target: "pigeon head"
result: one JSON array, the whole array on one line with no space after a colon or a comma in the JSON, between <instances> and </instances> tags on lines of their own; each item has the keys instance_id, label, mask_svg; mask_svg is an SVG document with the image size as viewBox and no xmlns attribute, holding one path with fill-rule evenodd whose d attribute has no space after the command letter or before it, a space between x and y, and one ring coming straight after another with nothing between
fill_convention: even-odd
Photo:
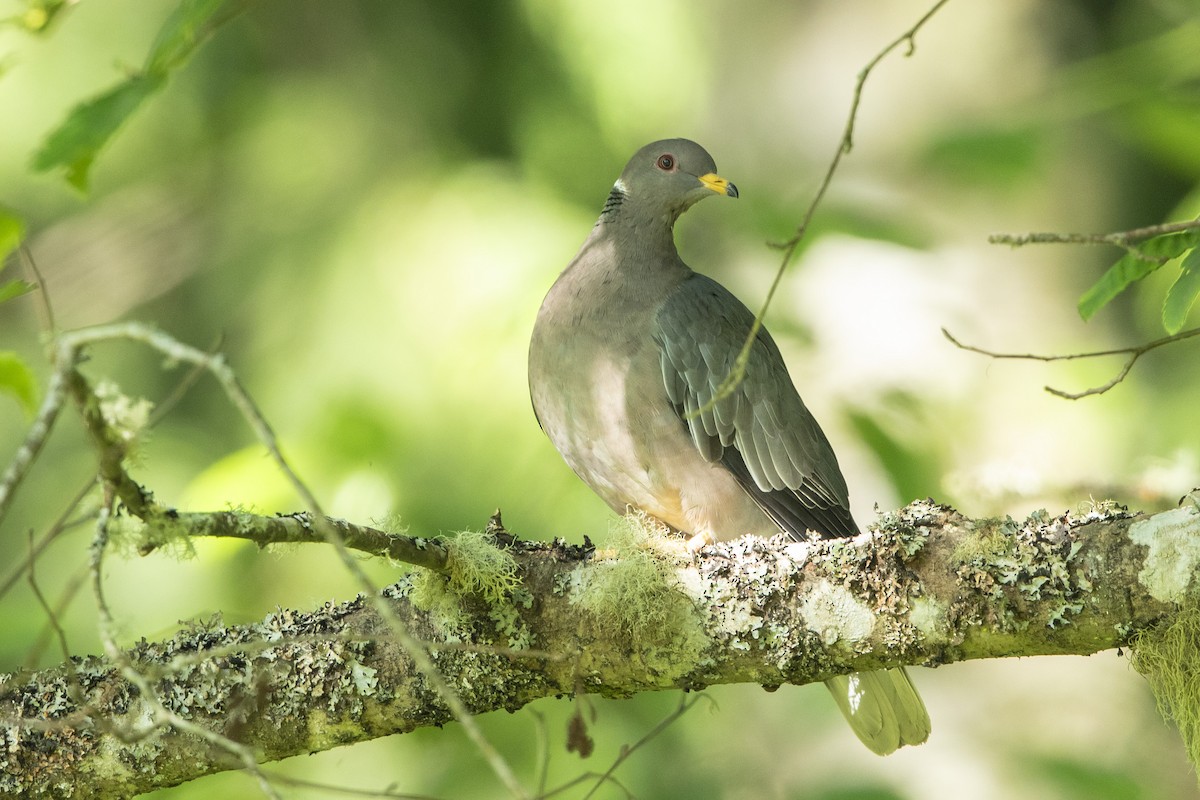
<instances>
[{"instance_id":1,"label":"pigeon head","mask_svg":"<svg viewBox=\"0 0 1200 800\"><path fill-rule=\"evenodd\" d=\"M634 209L639 217L665 218L671 224L692 205L714 193L735 198L739 196L735 185L717 174L715 163L707 151L697 143L686 139L668 139L654 142L640 149L629 161L615 185L605 210L609 212L622 206L622 217Z\"/></svg>"}]
</instances>

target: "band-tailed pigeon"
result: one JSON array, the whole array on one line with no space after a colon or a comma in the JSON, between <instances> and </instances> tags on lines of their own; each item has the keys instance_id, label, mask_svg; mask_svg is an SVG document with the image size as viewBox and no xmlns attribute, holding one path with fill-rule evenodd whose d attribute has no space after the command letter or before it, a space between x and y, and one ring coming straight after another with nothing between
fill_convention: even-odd
<instances>
[{"instance_id":1,"label":"band-tailed pigeon","mask_svg":"<svg viewBox=\"0 0 1200 800\"><path fill-rule=\"evenodd\" d=\"M673 237L674 223L692 204L715 193L737 198L736 186L717 175L712 157L692 140L674 139L651 143L634 154L615 184L589 237L547 294L538 315L530 345L529 376L532 403L540 425L571 468L619 514L636 508L681 533L707 540L726 540L750 533L767 536L783 531L800 540L809 530L825 537L845 537L859 533L848 507L848 490L829 442L796 391L777 346L764 328L758 334L742 381L731 395L709 406L717 388L730 371L754 321L752 312L720 284L691 270L678 256ZM925 741L931 728L928 715L904 668L832 678L826 683L859 739L879 755Z\"/></svg>"}]
</instances>

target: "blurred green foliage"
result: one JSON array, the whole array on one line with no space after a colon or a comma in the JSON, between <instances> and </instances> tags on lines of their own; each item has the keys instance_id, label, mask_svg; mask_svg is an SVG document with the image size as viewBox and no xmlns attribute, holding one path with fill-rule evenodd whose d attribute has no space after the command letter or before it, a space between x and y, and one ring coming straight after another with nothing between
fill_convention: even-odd
<instances>
[{"instance_id":1,"label":"blurred green foliage","mask_svg":"<svg viewBox=\"0 0 1200 800\"><path fill-rule=\"evenodd\" d=\"M682 254L756 307L778 261L766 242L788 237L836 147L857 71L928 8L918 0L796 4L615 0L599 5L548 0L455 1L65 3L8 0L0 33L0 203L0 251L11 250L22 230L44 281L10 271L1 291L42 290L0 303L0 347L13 370L0 369L0 386L22 401L0 405L0 453L15 452L46 369L36 305L46 299L64 329L130 317L154 322L192 345L222 349L280 436L286 454L332 513L365 522L397 518L421 535L481 527L496 506L519 536L604 539L611 515L558 459L529 412L524 366L529 330L544 292L584 238L629 152L657 137L684 135L702 141L742 192L740 203L698 206L678 226ZM1172 503L1198 481L1193 345L1156 350L1113 392L1076 405L1045 396L1040 386L1103 384L1117 366L996 364L949 348L938 328L995 349L1090 350L1133 343L1195 323L1196 249L1178 251L1180 270L1148 269L1134 292L1106 282L1104 311L1085 327L1071 309L1117 255L1100 249L988 248L985 235L1000 230L1118 231L1183 218L1200 182L1200 31L1192 0L949 4L917 38L913 57L884 61L866 87L855 141L767 320L841 458L858 518L926 494L975 514L1061 510L1098 490L1147 508ZM930 743L881 761L860 748L818 688L721 687L622 766L616 777L639 798L1194 797L1195 785L1177 736L1161 722L1141 681L1109 656L963 665L916 674L935 723ZM220 612L231 622L358 591L321 546L259 553L250 544L198 541L192 558L110 558L106 585L125 640L166 635L183 620ZM165 503L196 511L238 505L275 513L300 505L213 383L202 378L173 406L140 449L133 473ZM83 435L64 414L0 532L0 580L17 577L0 600L0 670L59 662L43 613L18 565L94 469ZM291 775L338 784L457 798L497 796L495 781L455 725L279 764ZM621 701L594 700L596 753L586 762L564 751L570 701L542 701L526 712L482 718L484 730L532 786L540 728L550 744L549 786L604 768L678 705L667 692ZM96 652L95 607L79 582L90 532L83 512L37 558L36 583L56 607L72 652ZM87 372L115 379L130 396L167 399L184 373L131 343L95 348ZM256 796L247 777L225 773L157 797ZM380 585L396 578L388 564L365 563ZM611 784L595 797L625 797Z\"/></svg>"}]
</instances>

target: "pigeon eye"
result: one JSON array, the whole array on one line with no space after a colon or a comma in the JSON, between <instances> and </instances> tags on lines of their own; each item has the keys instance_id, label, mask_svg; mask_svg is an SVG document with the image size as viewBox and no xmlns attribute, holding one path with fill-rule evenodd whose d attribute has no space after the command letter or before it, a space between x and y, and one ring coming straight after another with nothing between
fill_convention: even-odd
<instances>
[{"instance_id":1,"label":"pigeon eye","mask_svg":"<svg viewBox=\"0 0 1200 800\"><path fill-rule=\"evenodd\" d=\"M657 167L664 171L672 171L675 167L675 158L669 154L662 154L657 161Z\"/></svg>"}]
</instances>

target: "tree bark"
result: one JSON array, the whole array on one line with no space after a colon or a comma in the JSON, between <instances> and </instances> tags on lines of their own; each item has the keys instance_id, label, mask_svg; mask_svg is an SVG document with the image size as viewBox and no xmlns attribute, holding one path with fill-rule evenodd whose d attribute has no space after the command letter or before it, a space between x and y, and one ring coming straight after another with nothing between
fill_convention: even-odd
<instances>
[{"instance_id":1,"label":"tree bark","mask_svg":"<svg viewBox=\"0 0 1200 800\"><path fill-rule=\"evenodd\" d=\"M968 519L928 500L882 516L872 531L851 539L804 542L749 537L689 553L673 541L631 536L615 551L518 541L501 532L496 545L514 557L519 586L471 593L446 575L421 569L382 591L401 623L426 646L443 677L473 713L518 708L538 698L581 691L612 696L725 683L805 684L852 671L902 665L936 666L968 659L1049 654L1085 654L1120 646L1175 612L1200 564L1200 513L1191 497L1178 509L1150 516L1104 506L1080 515L1035 514L1025 521ZM369 601L361 598L308 611L280 610L254 625L199 624L167 641L138 643L126 656L157 697L147 699L110 659L94 656L35 673L0 676L0 794L6 797L121 798L244 765L194 726L247 746L261 762L453 721L445 703ZM193 724L187 729L163 720L162 709Z\"/></svg>"}]
</instances>

